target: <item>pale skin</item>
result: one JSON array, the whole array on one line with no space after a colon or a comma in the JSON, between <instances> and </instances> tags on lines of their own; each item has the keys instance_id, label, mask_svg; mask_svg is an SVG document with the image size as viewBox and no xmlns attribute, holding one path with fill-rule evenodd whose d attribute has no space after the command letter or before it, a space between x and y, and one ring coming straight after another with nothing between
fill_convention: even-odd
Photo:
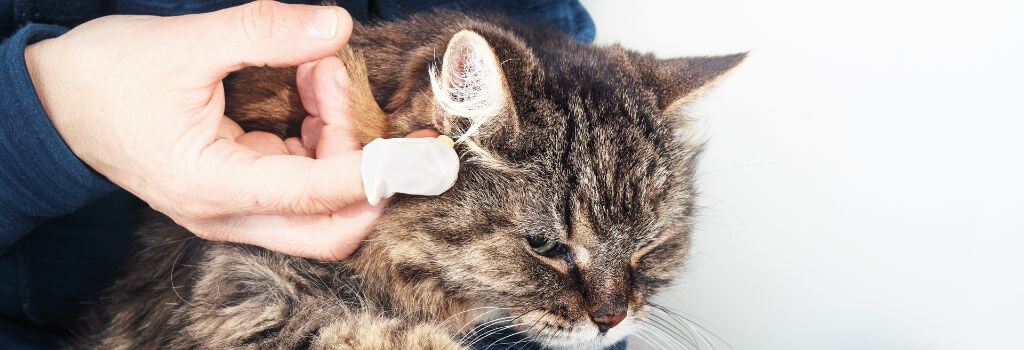
<instances>
[{"instance_id":1,"label":"pale skin","mask_svg":"<svg viewBox=\"0 0 1024 350\"><path fill-rule=\"evenodd\" d=\"M202 238L255 245L288 254L324 260L341 260L355 250L383 205L371 206L366 202L359 171L361 159L360 145L352 138L350 118L345 106L347 76L343 63L332 55L348 41L352 26L351 17L341 8L258 2L210 13L175 17L111 16L90 21L59 37L28 46L24 55L38 95L56 129L71 149L85 164ZM303 105L309 114L302 126L302 137L285 139L263 132L246 132L224 115L223 79L231 72L248 66L275 66L298 66L297 80ZM408 136L437 136L437 132L425 129Z\"/></svg>"}]
</instances>

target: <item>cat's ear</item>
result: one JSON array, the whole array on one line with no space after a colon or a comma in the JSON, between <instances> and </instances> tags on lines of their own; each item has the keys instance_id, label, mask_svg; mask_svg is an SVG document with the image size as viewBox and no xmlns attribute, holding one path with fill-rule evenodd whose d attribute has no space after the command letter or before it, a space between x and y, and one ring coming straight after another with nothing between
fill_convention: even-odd
<instances>
[{"instance_id":1,"label":"cat's ear","mask_svg":"<svg viewBox=\"0 0 1024 350\"><path fill-rule=\"evenodd\" d=\"M492 119L514 112L512 99L507 79L495 53L485 38L473 31L464 30L455 34L449 42L439 70L435 67L431 69L431 89L436 103L442 113L440 122L443 133L457 137L457 142L461 142L473 135L493 126Z\"/></svg>"},{"instance_id":2,"label":"cat's ear","mask_svg":"<svg viewBox=\"0 0 1024 350\"><path fill-rule=\"evenodd\" d=\"M688 104L717 83L747 58L745 53L718 56L689 57L655 60L654 87L659 98L659 106L662 110L664 115L673 120L682 137L696 143L703 142L704 134L704 126L701 120L685 114L685 108Z\"/></svg>"}]
</instances>

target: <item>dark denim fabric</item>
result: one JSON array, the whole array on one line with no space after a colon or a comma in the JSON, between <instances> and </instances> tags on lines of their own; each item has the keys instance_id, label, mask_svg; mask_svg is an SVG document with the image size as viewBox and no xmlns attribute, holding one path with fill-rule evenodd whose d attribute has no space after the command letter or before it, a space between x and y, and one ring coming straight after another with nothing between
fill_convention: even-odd
<instances>
[{"instance_id":1,"label":"dark denim fabric","mask_svg":"<svg viewBox=\"0 0 1024 350\"><path fill-rule=\"evenodd\" d=\"M36 41L59 35L69 28L98 17L114 14L175 15L206 12L242 4L248 0L96 0L88 1L28 0L0 0L0 349L25 349L52 348L67 335L66 327L73 323L84 302L97 291L111 282L130 249L132 231L137 224L135 214L144 204L123 190L119 190L76 159L53 128L41 107L23 62L23 47ZM413 13L441 8L505 13L518 21L551 25L585 42L592 41L595 33L592 20L577 0L342 0L336 2L350 12L356 20L394 20ZM295 3L318 3L322 0L285 1Z\"/></svg>"}]
</instances>

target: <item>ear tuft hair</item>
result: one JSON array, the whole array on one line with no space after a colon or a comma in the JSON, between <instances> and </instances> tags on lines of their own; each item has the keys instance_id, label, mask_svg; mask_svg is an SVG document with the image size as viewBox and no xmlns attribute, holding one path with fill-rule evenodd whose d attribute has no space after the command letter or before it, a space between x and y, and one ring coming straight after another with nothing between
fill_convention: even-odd
<instances>
[{"instance_id":1,"label":"ear tuft hair","mask_svg":"<svg viewBox=\"0 0 1024 350\"><path fill-rule=\"evenodd\" d=\"M456 142L460 143L477 133L490 118L505 112L510 104L510 95L503 71L491 47L483 37L472 31L464 30L455 34L449 42L439 72L435 67L431 67L430 74L431 89L438 104L448 117L456 117L468 119L470 124L465 130L461 130ZM451 125L446 117L445 126Z\"/></svg>"}]
</instances>

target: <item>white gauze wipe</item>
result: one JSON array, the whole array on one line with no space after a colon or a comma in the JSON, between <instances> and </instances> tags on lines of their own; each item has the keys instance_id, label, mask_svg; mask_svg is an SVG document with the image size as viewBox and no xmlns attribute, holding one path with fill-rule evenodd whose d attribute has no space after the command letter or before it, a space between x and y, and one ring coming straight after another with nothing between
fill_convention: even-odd
<instances>
[{"instance_id":1,"label":"white gauze wipe","mask_svg":"<svg viewBox=\"0 0 1024 350\"><path fill-rule=\"evenodd\" d=\"M363 182L368 202L374 205L396 193L420 195L438 195L448 190L456 181L459 168L459 158L454 149L454 143L472 142L469 138L477 133L490 118L506 112L508 96L505 80L496 56L484 38L472 31L464 30L454 35L446 50L441 69L430 68L430 84L435 100L444 112L446 118L460 117L470 121L470 125L464 130L444 130L458 133L458 142L444 135L434 138L411 138L377 139L366 145L363 150L362 169Z\"/></svg>"},{"instance_id":2,"label":"white gauze wipe","mask_svg":"<svg viewBox=\"0 0 1024 350\"><path fill-rule=\"evenodd\" d=\"M454 149L454 141L443 135L436 138L407 138L375 139L363 148L361 171L364 189L369 203L376 206L383 198L388 198L397 193L420 195L438 195L448 190L456 182L459 169L459 158Z\"/></svg>"}]
</instances>

